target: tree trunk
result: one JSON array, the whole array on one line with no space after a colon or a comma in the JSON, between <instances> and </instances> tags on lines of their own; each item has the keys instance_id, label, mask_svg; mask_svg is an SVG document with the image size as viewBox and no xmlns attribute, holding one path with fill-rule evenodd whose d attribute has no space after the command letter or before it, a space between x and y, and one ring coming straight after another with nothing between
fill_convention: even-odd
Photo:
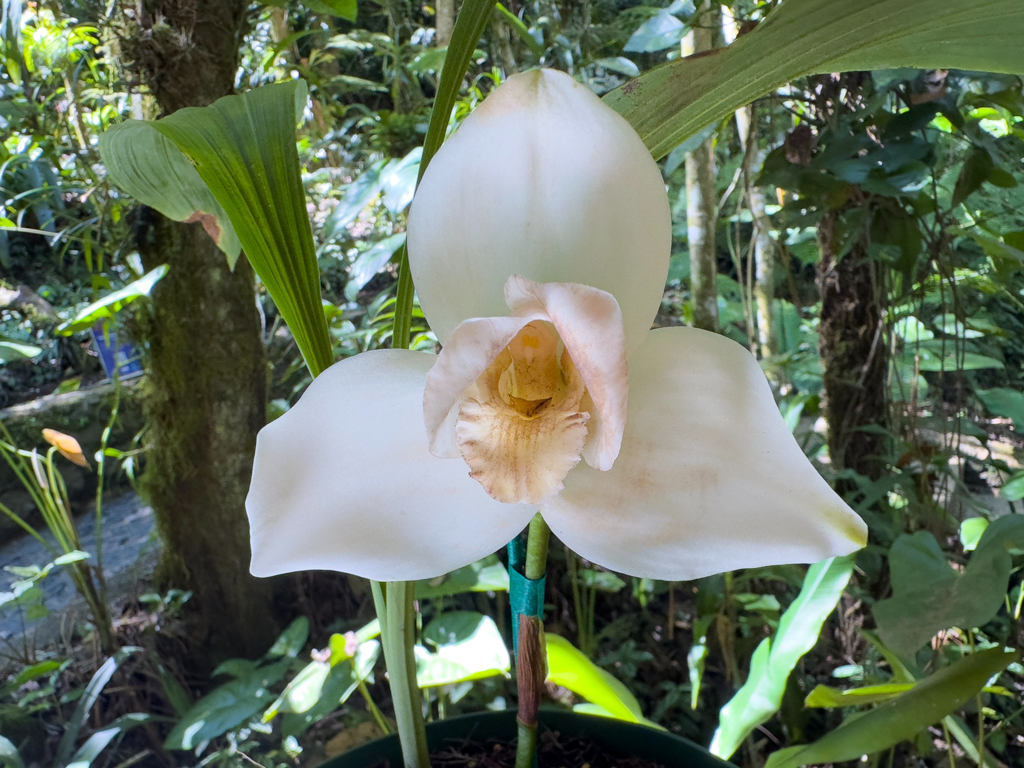
<instances>
[{"instance_id":1,"label":"tree trunk","mask_svg":"<svg viewBox=\"0 0 1024 768\"><path fill-rule=\"evenodd\" d=\"M140 216L139 249L147 270L166 262L171 270L154 290L151 313L140 322L148 344L148 380L145 400L150 446L143 487L154 510L164 549L158 576L162 584L192 591L189 607L190 635L199 643L195 656L213 663L227 656L255 656L265 651L275 632L269 582L255 579L248 572L250 549L244 502L250 479L256 434L265 420L267 367L251 267L241 258L234 271L200 224L176 223L146 208ZM164 115L187 106L204 106L233 91L248 4L245 0L160 0L145 5L149 13L135 19L138 33L122 43L136 73L150 87Z\"/></svg>"},{"instance_id":2,"label":"tree trunk","mask_svg":"<svg viewBox=\"0 0 1024 768\"><path fill-rule=\"evenodd\" d=\"M455 0L437 0L436 5L436 35L435 42L437 47L447 47L450 41L453 32L455 20Z\"/></svg>"},{"instance_id":3,"label":"tree trunk","mask_svg":"<svg viewBox=\"0 0 1024 768\"><path fill-rule=\"evenodd\" d=\"M698 328L717 332L719 328L718 313L716 232L715 166L713 150L713 138L709 138L685 158L687 201L687 238L691 268L690 278L694 325ZM720 24L719 4L706 0L698 23L682 42L682 54L690 55L715 48L716 30Z\"/></svg>"},{"instance_id":4,"label":"tree trunk","mask_svg":"<svg viewBox=\"0 0 1024 768\"><path fill-rule=\"evenodd\" d=\"M885 470L886 435L875 431L863 431L864 427L887 427L889 423L886 381L888 361L884 330L883 296L877 273L877 266L867 255L865 242L861 240L841 259L836 258L836 223L841 211L827 213L818 226L818 240L821 253L818 276L822 305L819 333L825 395L824 412L828 428L829 453L834 468L852 470L871 479L878 479ZM856 488L855 483L843 482L846 489Z\"/></svg>"},{"instance_id":5,"label":"tree trunk","mask_svg":"<svg viewBox=\"0 0 1024 768\"><path fill-rule=\"evenodd\" d=\"M887 433L890 423L887 392L888 350L885 337L885 296L881 267L867 253L868 238L866 233L860 235L846 254L840 257L842 245L837 237L837 225L842 215L855 206L870 206L870 196L860 191L841 209L827 211L818 225L817 236L821 256L818 271L818 282L822 303L819 331L819 348L823 369L824 400L823 409L828 427L828 443L831 462L836 469L853 471L874 480L886 471ZM841 116L861 106L861 91L865 78L864 74L855 72L838 75L821 75L812 79L812 111L822 125L833 128L839 124ZM840 492L854 490L858 485L848 478L836 484Z\"/></svg>"},{"instance_id":6,"label":"tree trunk","mask_svg":"<svg viewBox=\"0 0 1024 768\"><path fill-rule=\"evenodd\" d=\"M745 154L745 186L753 224L753 254L755 274L754 297L756 314L757 344L761 357L766 358L775 352L776 346L772 316L772 303L774 299L774 273L775 245L771 235L771 223L766 213L764 191L751 182L760 171L765 156L758 146L757 117L755 105L748 105L735 112L740 142Z\"/></svg>"}]
</instances>

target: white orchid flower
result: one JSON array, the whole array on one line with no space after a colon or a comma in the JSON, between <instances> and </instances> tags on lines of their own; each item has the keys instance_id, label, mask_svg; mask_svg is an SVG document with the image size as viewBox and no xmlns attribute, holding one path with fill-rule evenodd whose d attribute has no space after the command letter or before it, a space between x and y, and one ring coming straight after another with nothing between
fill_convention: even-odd
<instances>
[{"instance_id":1,"label":"white orchid flower","mask_svg":"<svg viewBox=\"0 0 1024 768\"><path fill-rule=\"evenodd\" d=\"M746 349L719 335L685 327L649 330L660 304L668 266L672 229L667 194L659 169L630 125L571 77L548 69L512 76L473 113L431 162L412 204L408 230L409 256L423 311L444 348L439 355L400 350L371 351L337 363L316 379L290 411L260 431L248 504L256 576L310 569L338 570L386 582L435 577L498 550L525 527L538 508L553 532L582 557L625 574L679 581L742 567L813 561L854 551L865 544L866 526L814 470L787 429L760 368Z\"/></svg>"}]
</instances>

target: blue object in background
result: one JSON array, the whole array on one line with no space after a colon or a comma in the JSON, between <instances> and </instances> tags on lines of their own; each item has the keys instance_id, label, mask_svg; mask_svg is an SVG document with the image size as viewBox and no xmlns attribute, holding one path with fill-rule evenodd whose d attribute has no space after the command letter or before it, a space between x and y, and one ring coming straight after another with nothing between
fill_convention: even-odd
<instances>
[{"instance_id":1,"label":"blue object in background","mask_svg":"<svg viewBox=\"0 0 1024 768\"><path fill-rule=\"evenodd\" d=\"M123 379L139 376L143 373L143 367L138 349L128 340L120 341L117 332L111 327L104 328L104 323L99 322L90 330L103 367L108 378L113 378L116 367L118 378Z\"/></svg>"}]
</instances>

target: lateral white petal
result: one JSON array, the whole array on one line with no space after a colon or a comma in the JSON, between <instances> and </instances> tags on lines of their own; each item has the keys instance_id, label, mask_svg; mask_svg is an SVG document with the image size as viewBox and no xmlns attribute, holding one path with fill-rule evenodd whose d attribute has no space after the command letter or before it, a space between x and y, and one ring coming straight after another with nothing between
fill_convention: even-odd
<instances>
[{"instance_id":1,"label":"lateral white petal","mask_svg":"<svg viewBox=\"0 0 1024 768\"><path fill-rule=\"evenodd\" d=\"M585 87L567 75L551 70L537 70L512 76L478 107L439 151L427 169L411 206L408 228L409 259L421 304L431 326L442 343L459 323L469 318L507 315L502 289L509 276L519 274L538 282L568 282L593 286L613 294L621 307L628 353L640 345L658 310L667 273L671 241L671 218L664 180L634 128Z\"/></svg>"},{"instance_id":2,"label":"lateral white petal","mask_svg":"<svg viewBox=\"0 0 1024 768\"><path fill-rule=\"evenodd\" d=\"M541 509L553 532L578 554L604 566L628 574L668 580L687 580L733 569L787 563L806 563L855 551L866 543L866 526L859 516L837 496L804 456L779 413L769 387L754 358L738 344L718 335L694 329L672 328L653 331L630 360L630 395L627 423L620 453L612 470L601 473L581 464L567 475L564 490Z\"/></svg>"},{"instance_id":3,"label":"lateral white petal","mask_svg":"<svg viewBox=\"0 0 1024 768\"><path fill-rule=\"evenodd\" d=\"M427 372L436 359L433 355L401 350L367 352L336 364L319 376L291 410L264 428L258 436L253 478L246 504L251 530L252 572L260 577L313 568L340 571L382 581L410 580L437 576L472 562L502 547L530 521L533 508L494 502L469 475L463 461L439 459L429 454L422 418L423 390Z\"/></svg>"}]
</instances>

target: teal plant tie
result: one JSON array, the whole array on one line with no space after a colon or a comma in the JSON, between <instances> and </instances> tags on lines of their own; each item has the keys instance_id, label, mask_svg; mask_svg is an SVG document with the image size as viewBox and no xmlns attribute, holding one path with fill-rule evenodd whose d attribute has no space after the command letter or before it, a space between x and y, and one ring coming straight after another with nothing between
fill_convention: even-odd
<instances>
[{"instance_id":1,"label":"teal plant tie","mask_svg":"<svg viewBox=\"0 0 1024 768\"><path fill-rule=\"evenodd\" d=\"M508 568L509 580L509 598L512 617L512 634L514 654L518 657L519 616L524 615L542 618L543 614L545 587L545 577L534 580L526 578L524 574L526 555L525 532L508 543L507 547L509 564Z\"/></svg>"}]
</instances>

